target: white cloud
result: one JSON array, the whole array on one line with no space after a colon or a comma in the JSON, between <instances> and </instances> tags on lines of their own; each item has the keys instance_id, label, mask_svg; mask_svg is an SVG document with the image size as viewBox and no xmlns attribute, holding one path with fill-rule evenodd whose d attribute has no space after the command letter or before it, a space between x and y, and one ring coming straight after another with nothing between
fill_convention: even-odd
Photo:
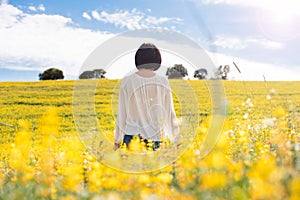
<instances>
[{"instance_id":1,"label":"white cloud","mask_svg":"<svg viewBox=\"0 0 300 200\"><path fill-rule=\"evenodd\" d=\"M231 37L226 36L218 35L212 42L213 45L226 49L240 50L248 47L251 45L257 45L265 49L272 50L278 50L283 49L285 45L282 43L270 40L264 38L252 37L243 38Z\"/></svg>"},{"instance_id":2,"label":"white cloud","mask_svg":"<svg viewBox=\"0 0 300 200\"><path fill-rule=\"evenodd\" d=\"M172 21L177 23L183 21L182 19L178 18L174 18L162 17L158 18L151 16L147 16L149 17L145 18L145 22L149 24L150 26L150 24L154 25L158 25L164 23Z\"/></svg>"},{"instance_id":3,"label":"white cloud","mask_svg":"<svg viewBox=\"0 0 300 200\"><path fill-rule=\"evenodd\" d=\"M88 20L91 20L92 19L90 15L86 12L83 12L82 17Z\"/></svg>"},{"instance_id":4,"label":"white cloud","mask_svg":"<svg viewBox=\"0 0 300 200\"><path fill-rule=\"evenodd\" d=\"M1 46L0 51L0 67L2 68L26 70L30 69L35 70L39 70L51 67L57 67L63 70L66 74L73 75L77 75L82 64L91 51L104 41L113 36L112 34L109 34L98 31L93 31L76 27L72 27L72 19L59 15L33 14L28 14L17 8L11 5L2 5L0 7L0 42Z\"/></svg>"},{"instance_id":5,"label":"white cloud","mask_svg":"<svg viewBox=\"0 0 300 200\"><path fill-rule=\"evenodd\" d=\"M17 8L10 5L5 4L1 4L0 7L0 29L7 28L8 28L14 25L20 20L16 19L19 17L19 18L23 16L24 15L22 11ZM5 35L2 35L2 37L0 37L1 38L5 37Z\"/></svg>"},{"instance_id":6,"label":"white cloud","mask_svg":"<svg viewBox=\"0 0 300 200\"><path fill-rule=\"evenodd\" d=\"M93 18L97 20L101 20L101 17L97 11L92 11L91 14Z\"/></svg>"},{"instance_id":7,"label":"white cloud","mask_svg":"<svg viewBox=\"0 0 300 200\"><path fill-rule=\"evenodd\" d=\"M32 11L36 11L35 12L39 10L40 11L45 11L45 8L43 4L41 4L37 7L33 6L28 6L28 9Z\"/></svg>"},{"instance_id":8,"label":"white cloud","mask_svg":"<svg viewBox=\"0 0 300 200\"><path fill-rule=\"evenodd\" d=\"M226 49L231 49L238 50L243 49L247 47L245 43L244 43L238 38L231 37L217 36L215 40L212 41L213 45Z\"/></svg>"},{"instance_id":9,"label":"white cloud","mask_svg":"<svg viewBox=\"0 0 300 200\"><path fill-rule=\"evenodd\" d=\"M105 11L103 11L99 12L95 10L91 12L92 17L96 20L99 21L106 23L114 24L115 26L123 28L125 27L130 30L134 30L151 27L156 27L160 25L168 22L173 23L178 23L182 21L183 20L179 18L161 17L146 16L143 12L139 11L135 8L130 11L126 10L125 11L121 10L117 12L113 13L109 13Z\"/></svg>"},{"instance_id":10,"label":"white cloud","mask_svg":"<svg viewBox=\"0 0 300 200\"><path fill-rule=\"evenodd\" d=\"M28 9L32 11L37 11L37 9L33 6L29 6Z\"/></svg>"},{"instance_id":11,"label":"white cloud","mask_svg":"<svg viewBox=\"0 0 300 200\"><path fill-rule=\"evenodd\" d=\"M40 4L38 7L39 10L41 11L45 11L46 10L43 4Z\"/></svg>"}]
</instances>

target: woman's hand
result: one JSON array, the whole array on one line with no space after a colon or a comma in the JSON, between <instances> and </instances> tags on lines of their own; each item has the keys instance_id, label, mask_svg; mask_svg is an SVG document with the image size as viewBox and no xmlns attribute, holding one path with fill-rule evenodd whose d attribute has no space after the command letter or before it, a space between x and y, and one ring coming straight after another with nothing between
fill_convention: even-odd
<instances>
[{"instance_id":1,"label":"woman's hand","mask_svg":"<svg viewBox=\"0 0 300 200\"><path fill-rule=\"evenodd\" d=\"M114 143L114 149L115 151L120 148L120 144L116 143Z\"/></svg>"}]
</instances>

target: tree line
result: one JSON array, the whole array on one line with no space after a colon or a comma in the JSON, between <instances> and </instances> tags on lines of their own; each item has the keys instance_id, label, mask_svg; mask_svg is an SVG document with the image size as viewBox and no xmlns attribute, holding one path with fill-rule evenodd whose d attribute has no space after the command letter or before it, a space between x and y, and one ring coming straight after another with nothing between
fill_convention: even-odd
<instances>
[{"instance_id":1,"label":"tree line","mask_svg":"<svg viewBox=\"0 0 300 200\"><path fill-rule=\"evenodd\" d=\"M168 76L168 79L182 79L186 76L188 76L188 72L186 68L181 64L175 64L174 66L167 68L166 74L164 75ZM55 68L50 68L39 74L39 80L53 80L64 79L63 71L59 69ZM103 69L96 69L89 71L85 71L80 74L78 78L81 79L98 79L107 78L105 77L106 71ZM214 76L209 78L209 79L218 80L227 80L228 78L228 74L230 71L230 66L228 65L222 65L217 68L217 69L214 74ZM208 73L207 69L203 68L201 68L194 71L194 78L196 78L200 80L208 79Z\"/></svg>"}]
</instances>

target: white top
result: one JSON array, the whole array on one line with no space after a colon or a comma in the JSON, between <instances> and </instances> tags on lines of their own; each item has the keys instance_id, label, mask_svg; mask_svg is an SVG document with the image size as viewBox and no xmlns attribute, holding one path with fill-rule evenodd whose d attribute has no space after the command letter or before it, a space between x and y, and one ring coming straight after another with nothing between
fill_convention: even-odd
<instances>
[{"instance_id":1,"label":"white top","mask_svg":"<svg viewBox=\"0 0 300 200\"><path fill-rule=\"evenodd\" d=\"M140 134L143 138L154 141L160 141L162 137L168 137L172 142L180 137L178 123L174 109L171 90L168 79L166 77L156 74L151 77L143 77L135 73L132 74L124 77L121 84L120 89L118 107L118 112L115 131L114 129L114 139L115 143L122 142L124 135L136 135Z\"/></svg>"}]
</instances>

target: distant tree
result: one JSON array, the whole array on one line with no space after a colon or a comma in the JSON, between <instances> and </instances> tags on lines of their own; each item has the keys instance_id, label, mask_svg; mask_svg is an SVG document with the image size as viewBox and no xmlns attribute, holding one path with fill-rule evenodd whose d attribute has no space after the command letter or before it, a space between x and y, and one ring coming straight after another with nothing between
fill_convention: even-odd
<instances>
[{"instance_id":1,"label":"distant tree","mask_svg":"<svg viewBox=\"0 0 300 200\"><path fill-rule=\"evenodd\" d=\"M168 79L181 79L186 76L188 75L187 69L181 64L176 64L172 67L169 67L167 70L166 74L168 77Z\"/></svg>"},{"instance_id":2,"label":"distant tree","mask_svg":"<svg viewBox=\"0 0 300 200\"><path fill-rule=\"evenodd\" d=\"M84 72L80 74L79 79L92 79L94 76L94 72L92 71L84 71Z\"/></svg>"},{"instance_id":3,"label":"distant tree","mask_svg":"<svg viewBox=\"0 0 300 200\"><path fill-rule=\"evenodd\" d=\"M203 68L199 69L194 72L194 78L198 78L199 80L206 79L206 77L208 74L207 70Z\"/></svg>"},{"instance_id":4,"label":"distant tree","mask_svg":"<svg viewBox=\"0 0 300 200\"><path fill-rule=\"evenodd\" d=\"M229 65L225 65L223 68L223 72L222 77L223 80L227 80L227 75L230 71L230 69Z\"/></svg>"},{"instance_id":5,"label":"distant tree","mask_svg":"<svg viewBox=\"0 0 300 200\"><path fill-rule=\"evenodd\" d=\"M95 69L94 71L94 75L96 79L101 78L105 78L104 74L106 74L106 71L103 69Z\"/></svg>"},{"instance_id":6,"label":"distant tree","mask_svg":"<svg viewBox=\"0 0 300 200\"><path fill-rule=\"evenodd\" d=\"M218 79L227 80L227 75L230 71L230 69L229 65L225 65L225 66L220 65L215 74L215 79Z\"/></svg>"},{"instance_id":7,"label":"distant tree","mask_svg":"<svg viewBox=\"0 0 300 200\"><path fill-rule=\"evenodd\" d=\"M107 72L103 69L96 69L92 71L84 71L84 72L80 74L79 79L96 79L105 78L104 74Z\"/></svg>"},{"instance_id":8,"label":"distant tree","mask_svg":"<svg viewBox=\"0 0 300 200\"><path fill-rule=\"evenodd\" d=\"M64 76L62 71L58 69L54 68L51 68L44 71L44 72L39 74L39 80L53 80L64 79Z\"/></svg>"}]
</instances>

